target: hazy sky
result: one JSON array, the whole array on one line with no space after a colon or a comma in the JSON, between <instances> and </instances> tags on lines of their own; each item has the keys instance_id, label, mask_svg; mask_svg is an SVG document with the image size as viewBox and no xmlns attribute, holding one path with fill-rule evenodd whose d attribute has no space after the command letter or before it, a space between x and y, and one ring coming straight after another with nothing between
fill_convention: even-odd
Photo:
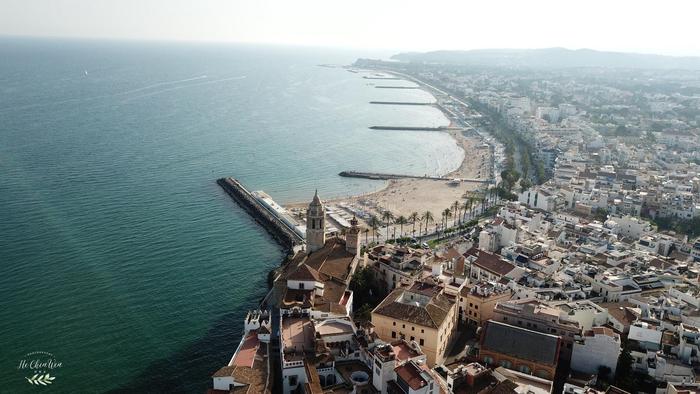
<instances>
[{"instance_id":1,"label":"hazy sky","mask_svg":"<svg viewBox=\"0 0 700 394\"><path fill-rule=\"evenodd\" d=\"M700 55L700 1L692 0L649 1L645 0L455 0L391 1L342 0L241 0L0 0L0 35L64 36L75 37L250 42L407 50L564 47L646 52L679 55Z\"/></svg>"}]
</instances>

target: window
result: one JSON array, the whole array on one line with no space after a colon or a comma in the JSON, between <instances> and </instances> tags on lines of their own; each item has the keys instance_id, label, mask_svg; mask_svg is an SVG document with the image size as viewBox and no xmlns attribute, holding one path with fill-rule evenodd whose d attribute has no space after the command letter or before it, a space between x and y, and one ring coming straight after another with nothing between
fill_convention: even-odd
<instances>
[{"instance_id":1,"label":"window","mask_svg":"<svg viewBox=\"0 0 700 394\"><path fill-rule=\"evenodd\" d=\"M469 306L472 307L473 307L473 303L469 303Z\"/></svg>"},{"instance_id":2,"label":"window","mask_svg":"<svg viewBox=\"0 0 700 394\"><path fill-rule=\"evenodd\" d=\"M393 325L394 326L396 326L396 322L394 320Z\"/></svg>"},{"instance_id":3,"label":"window","mask_svg":"<svg viewBox=\"0 0 700 394\"><path fill-rule=\"evenodd\" d=\"M298 382L298 376L296 375L293 375L289 376L289 384L292 386L296 386Z\"/></svg>"},{"instance_id":4,"label":"window","mask_svg":"<svg viewBox=\"0 0 700 394\"><path fill-rule=\"evenodd\" d=\"M424 333L424 329L421 329L421 333Z\"/></svg>"},{"instance_id":5,"label":"window","mask_svg":"<svg viewBox=\"0 0 700 394\"><path fill-rule=\"evenodd\" d=\"M410 339L410 341L415 341L415 337L413 336L411 336Z\"/></svg>"},{"instance_id":6,"label":"window","mask_svg":"<svg viewBox=\"0 0 700 394\"><path fill-rule=\"evenodd\" d=\"M556 334L556 329L552 328L551 331L551 333Z\"/></svg>"},{"instance_id":7,"label":"window","mask_svg":"<svg viewBox=\"0 0 700 394\"><path fill-rule=\"evenodd\" d=\"M396 338L396 332L394 331L392 331L391 337L394 338Z\"/></svg>"},{"instance_id":8,"label":"window","mask_svg":"<svg viewBox=\"0 0 700 394\"><path fill-rule=\"evenodd\" d=\"M478 309L478 305L475 305L475 309L479 310Z\"/></svg>"},{"instance_id":9,"label":"window","mask_svg":"<svg viewBox=\"0 0 700 394\"><path fill-rule=\"evenodd\" d=\"M305 283L301 282L299 284L299 289L304 289L304 284Z\"/></svg>"},{"instance_id":10,"label":"window","mask_svg":"<svg viewBox=\"0 0 700 394\"><path fill-rule=\"evenodd\" d=\"M424 340L425 339L421 338L419 340L419 345L422 346L424 345Z\"/></svg>"},{"instance_id":11,"label":"window","mask_svg":"<svg viewBox=\"0 0 700 394\"><path fill-rule=\"evenodd\" d=\"M405 324L402 324L402 328L406 329L404 328L406 328Z\"/></svg>"},{"instance_id":12,"label":"window","mask_svg":"<svg viewBox=\"0 0 700 394\"><path fill-rule=\"evenodd\" d=\"M524 373L529 374L530 372L530 368L526 365L521 365L518 367L518 371Z\"/></svg>"},{"instance_id":13,"label":"window","mask_svg":"<svg viewBox=\"0 0 700 394\"><path fill-rule=\"evenodd\" d=\"M375 374L377 375L381 375L381 370L379 368L375 368Z\"/></svg>"}]
</instances>

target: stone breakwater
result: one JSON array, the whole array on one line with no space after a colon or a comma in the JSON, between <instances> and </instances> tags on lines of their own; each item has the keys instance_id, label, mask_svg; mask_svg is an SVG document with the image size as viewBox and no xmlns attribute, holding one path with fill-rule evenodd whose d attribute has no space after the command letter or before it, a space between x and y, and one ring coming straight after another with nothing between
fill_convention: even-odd
<instances>
[{"instance_id":1,"label":"stone breakwater","mask_svg":"<svg viewBox=\"0 0 700 394\"><path fill-rule=\"evenodd\" d=\"M242 208L272 236L285 250L288 254L293 253L295 246L301 245L303 241L300 237L288 228L276 217L260 204L257 200L237 179L230 178L221 178L217 180L217 184Z\"/></svg>"}]
</instances>

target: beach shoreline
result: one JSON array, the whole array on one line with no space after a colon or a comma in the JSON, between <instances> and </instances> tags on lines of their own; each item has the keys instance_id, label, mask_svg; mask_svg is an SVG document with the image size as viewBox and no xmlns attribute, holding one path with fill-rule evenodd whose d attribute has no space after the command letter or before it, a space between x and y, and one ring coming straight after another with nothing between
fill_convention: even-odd
<instances>
[{"instance_id":1,"label":"beach shoreline","mask_svg":"<svg viewBox=\"0 0 700 394\"><path fill-rule=\"evenodd\" d=\"M461 179L480 179L487 180L489 175L490 151L478 134L456 126L447 111L437 106L450 124L444 132L448 133L459 147L463 155L461 162L455 169L441 175L445 180L413 178L387 180L382 187L373 191L350 196L323 200L330 210L345 219L357 215L362 228L369 228L368 219L373 216L381 218L383 212L388 211L396 218L400 216L407 218L414 212L421 216L427 211L431 212L436 222L440 221L441 213L447 208L451 208L457 201L461 206L468 199L470 192L476 192L485 186L481 183L457 181ZM284 206L291 211L298 214L306 208L308 202L292 202ZM404 76L382 71L381 75L394 75L415 84L438 100L428 88L421 84ZM329 220L339 229L344 227L330 216ZM404 233L412 229L412 223L404 226ZM374 70L362 70L374 73L379 73Z\"/></svg>"}]
</instances>

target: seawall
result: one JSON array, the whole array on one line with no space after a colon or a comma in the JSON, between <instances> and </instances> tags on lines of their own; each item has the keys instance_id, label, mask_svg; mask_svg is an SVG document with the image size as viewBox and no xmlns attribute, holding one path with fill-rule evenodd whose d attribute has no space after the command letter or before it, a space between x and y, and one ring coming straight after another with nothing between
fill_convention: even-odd
<instances>
[{"instance_id":1,"label":"seawall","mask_svg":"<svg viewBox=\"0 0 700 394\"><path fill-rule=\"evenodd\" d=\"M237 179L230 178L221 178L216 181L219 186L242 208L272 236L285 250L289 254L294 252L295 246L302 244L297 236L287 228L255 199L251 194Z\"/></svg>"}]
</instances>

